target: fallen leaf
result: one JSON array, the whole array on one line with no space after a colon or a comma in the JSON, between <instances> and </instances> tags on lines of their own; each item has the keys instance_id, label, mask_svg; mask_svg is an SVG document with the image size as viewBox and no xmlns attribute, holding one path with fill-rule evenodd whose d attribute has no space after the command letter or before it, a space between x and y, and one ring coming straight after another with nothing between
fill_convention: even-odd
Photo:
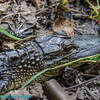
<instances>
[{"instance_id":1,"label":"fallen leaf","mask_svg":"<svg viewBox=\"0 0 100 100\"><path fill-rule=\"evenodd\" d=\"M6 42L4 42L2 47L5 51L7 48L14 49L15 49L15 44L13 43L8 42L10 43Z\"/></svg>"},{"instance_id":2,"label":"fallen leaf","mask_svg":"<svg viewBox=\"0 0 100 100\"><path fill-rule=\"evenodd\" d=\"M40 0L32 0L33 4L35 5L37 9L40 9L42 5L42 1Z\"/></svg>"},{"instance_id":3,"label":"fallen leaf","mask_svg":"<svg viewBox=\"0 0 100 100\"><path fill-rule=\"evenodd\" d=\"M53 11L55 15L59 15L63 13L70 12L70 11L71 10L66 7L62 5L59 6L53 9L55 11Z\"/></svg>"},{"instance_id":4,"label":"fallen leaf","mask_svg":"<svg viewBox=\"0 0 100 100\"><path fill-rule=\"evenodd\" d=\"M60 16L56 21L53 27L54 31L56 32L61 31L65 32L68 37L74 36L74 32L72 23L65 18L64 18Z\"/></svg>"},{"instance_id":5,"label":"fallen leaf","mask_svg":"<svg viewBox=\"0 0 100 100\"><path fill-rule=\"evenodd\" d=\"M70 0L67 2L71 3L75 2L75 0Z\"/></svg>"},{"instance_id":6,"label":"fallen leaf","mask_svg":"<svg viewBox=\"0 0 100 100\"><path fill-rule=\"evenodd\" d=\"M7 0L0 0L1 3L3 3Z\"/></svg>"},{"instance_id":7,"label":"fallen leaf","mask_svg":"<svg viewBox=\"0 0 100 100\"><path fill-rule=\"evenodd\" d=\"M36 11L35 7L32 6L32 7L26 5L28 4L24 1L22 1L20 7L21 12L26 12L26 14L22 15L23 18L29 23L35 24L36 22L35 14L34 14ZM33 13L28 13L29 12L35 12Z\"/></svg>"},{"instance_id":8,"label":"fallen leaf","mask_svg":"<svg viewBox=\"0 0 100 100\"><path fill-rule=\"evenodd\" d=\"M6 1L5 3L1 3L0 6L0 12L4 12L8 9L9 5ZM0 0L0 2L1 2L1 1Z\"/></svg>"}]
</instances>

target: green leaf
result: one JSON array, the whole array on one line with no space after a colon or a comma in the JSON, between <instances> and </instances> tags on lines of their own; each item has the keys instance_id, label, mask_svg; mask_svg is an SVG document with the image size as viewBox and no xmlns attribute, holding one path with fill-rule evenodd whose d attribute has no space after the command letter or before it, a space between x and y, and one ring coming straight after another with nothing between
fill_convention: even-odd
<instances>
[{"instance_id":1,"label":"green leaf","mask_svg":"<svg viewBox=\"0 0 100 100\"><path fill-rule=\"evenodd\" d=\"M66 6L64 5L68 4L68 0L61 0L57 3L57 7L63 5L61 6Z\"/></svg>"},{"instance_id":2,"label":"green leaf","mask_svg":"<svg viewBox=\"0 0 100 100\"><path fill-rule=\"evenodd\" d=\"M89 59L91 61L100 61L100 55Z\"/></svg>"},{"instance_id":3,"label":"green leaf","mask_svg":"<svg viewBox=\"0 0 100 100\"><path fill-rule=\"evenodd\" d=\"M3 100L3 96L0 96L1 97L0 100Z\"/></svg>"},{"instance_id":4,"label":"green leaf","mask_svg":"<svg viewBox=\"0 0 100 100\"><path fill-rule=\"evenodd\" d=\"M100 6L95 6L95 8L97 11L100 7Z\"/></svg>"},{"instance_id":5,"label":"green leaf","mask_svg":"<svg viewBox=\"0 0 100 100\"><path fill-rule=\"evenodd\" d=\"M23 39L16 37L12 35L6 31L2 28L0 26L0 32L4 33L5 35L13 39L18 40L23 40Z\"/></svg>"},{"instance_id":6,"label":"green leaf","mask_svg":"<svg viewBox=\"0 0 100 100\"><path fill-rule=\"evenodd\" d=\"M68 4L68 0L64 0L63 2L63 6L64 5Z\"/></svg>"}]
</instances>

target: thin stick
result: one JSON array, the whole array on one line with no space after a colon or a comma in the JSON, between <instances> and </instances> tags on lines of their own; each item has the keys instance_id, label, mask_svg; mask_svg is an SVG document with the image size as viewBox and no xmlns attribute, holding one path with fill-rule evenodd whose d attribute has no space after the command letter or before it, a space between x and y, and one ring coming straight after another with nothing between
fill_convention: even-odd
<instances>
[{"instance_id":1,"label":"thin stick","mask_svg":"<svg viewBox=\"0 0 100 100\"><path fill-rule=\"evenodd\" d=\"M94 5L88 0L85 0L95 12L98 16L98 12Z\"/></svg>"},{"instance_id":2,"label":"thin stick","mask_svg":"<svg viewBox=\"0 0 100 100\"><path fill-rule=\"evenodd\" d=\"M73 89L71 88L76 88L83 85L84 84L86 84L94 81L95 80L100 78L100 75L96 77L88 80L76 85L75 85L64 89L66 90Z\"/></svg>"},{"instance_id":3,"label":"thin stick","mask_svg":"<svg viewBox=\"0 0 100 100\"><path fill-rule=\"evenodd\" d=\"M97 0L97 6L99 6L99 0Z\"/></svg>"}]
</instances>

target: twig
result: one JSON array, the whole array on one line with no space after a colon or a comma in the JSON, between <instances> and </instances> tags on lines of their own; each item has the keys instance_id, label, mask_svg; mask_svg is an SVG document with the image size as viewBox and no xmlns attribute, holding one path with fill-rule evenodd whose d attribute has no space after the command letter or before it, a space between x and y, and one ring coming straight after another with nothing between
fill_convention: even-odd
<instances>
[{"instance_id":1,"label":"twig","mask_svg":"<svg viewBox=\"0 0 100 100\"><path fill-rule=\"evenodd\" d=\"M83 82L79 84L77 84L73 86L66 88L64 89L67 90L71 89L76 88L83 85L84 84L90 83L91 82L99 78L100 78L100 75L96 77Z\"/></svg>"},{"instance_id":2,"label":"twig","mask_svg":"<svg viewBox=\"0 0 100 100\"><path fill-rule=\"evenodd\" d=\"M79 74L82 76L92 77L96 77L98 75L94 75L84 74Z\"/></svg>"},{"instance_id":3,"label":"twig","mask_svg":"<svg viewBox=\"0 0 100 100\"><path fill-rule=\"evenodd\" d=\"M13 14L9 14L1 18L0 17L0 22L4 19L11 16L15 15L15 13L11 13Z\"/></svg>"},{"instance_id":4,"label":"twig","mask_svg":"<svg viewBox=\"0 0 100 100\"><path fill-rule=\"evenodd\" d=\"M90 89L89 91L89 89L86 85L82 86L84 87L86 91L90 94L93 99L93 100L97 100L96 97L96 95L95 97ZM82 81L79 79L78 80L78 81L81 85Z\"/></svg>"},{"instance_id":5,"label":"twig","mask_svg":"<svg viewBox=\"0 0 100 100\"><path fill-rule=\"evenodd\" d=\"M13 0L13 1L15 4L16 6L17 4L16 0Z\"/></svg>"},{"instance_id":6,"label":"twig","mask_svg":"<svg viewBox=\"0 0 100 100\"><path fill-rule=\"evenodd\" d=\"M44 8L40 10L34 11L24 12L12 13L2 17L0 20L0 22L6 18L14 15L26 15L32 13L37 13L34 15L37 15L44 12L45 11L55 6L56 6L56 4L52 4L54 5L47 7L49 8Z\"/></svg>"},{"instance_id":7,"label":"twig","mask_svg":"<svg viewBox=\"0 0 100 100\"><path fill-rule=\"evenodd\" d=\"M98 98L96 94L94 96L94 93L90 90L89 89L87 86L84 86L86 90L91 96L94 100L98 100Z\"/></svg>"},{"instance_id":8,"label":"twig","mask_svg":"<svg viewBox=\"0 0 100 100\"><path fill-rule=\"evenodd\" d=\"M95 12L98 16L98 14L97 9L95 7L89 0L85 0Z\"/></svg>"},{"instance_id":9,"label":"twig","mask_svg":"<svg viewBox=\"0 0 100 100\"><path fill-rule=\"evenodd\" d=\"M55 4L52 5L47 8L39 10L39 12L37 11L38 12L34 15L37 15L44 12L49 9L57 5Z\"/></svg>"},{"instance_id":10,"label":"twig","mask_svg":"<svg viewBox=\"0 0 100 100\"><path fill-rule=\"evenodd\" d=\"M99 0L97 0L97 6L99 6Z\"/></svg>"}]
</instances>

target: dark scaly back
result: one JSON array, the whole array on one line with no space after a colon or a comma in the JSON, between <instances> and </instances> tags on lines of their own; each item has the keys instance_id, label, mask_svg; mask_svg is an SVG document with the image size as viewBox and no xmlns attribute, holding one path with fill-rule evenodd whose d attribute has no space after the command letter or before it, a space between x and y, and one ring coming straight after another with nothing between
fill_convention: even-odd
<instances>
[{"instance_id":1,"label":"dark scaly back","mask_svg":"<svg viewBox=\"0 0 100 100\"><path fill-rule=\"evenodd\" d=\"M16 50L8 49L4 52L0 53L0 56L3 56L1 57L0 58L0 63L2 58L2 64L0 64L0 77L8 79L6 84L5 86L5 82L7 81L3 80L4 82L4 87L3 85L1 90L3 90L3 92L7 90L8 92L11 89L15 89L23 85L23 83L27 80L32 76L36 74L40 69L40 67L42 68L43 66L42 61L41 57L42 59L42 54L41 50L38 46L34 41L30 41L30 42L25 43L27 44L22 44L15 49ZM9 74L5 74L5 72L7 73ZM3 70L5 71L2 71ZM6 86L8 87L5 87ZM6 89L7 88L9 89Z\"/></svg>"},{"instance_id":2,"label":"dark scaly back","mask_svg":"<svg viewBox=\"0 0 100 100\"><path fill-rule=\"evenodd\" d=\"M45 60L46 62L45 55L43 53L42 49L38 42L36 42L35 40L31 40L25 43L19 44L20 45L15 48L17 49L8 49L4 52L0 53L0 64L1 62L0 67L0 69L2 69L5 71L0 70L0 77L2 78L6 77L7 81L4 79L0 80L3 84L0 90L0 93L4 93L10 90L19 88L20 87L29 79L34 75L44 69L50 67L54 67L52 61L52 66L48 66L48 64L46 67ZM38 82L42 82L50 78L51 77L56 76L62 72L61 68L60 70L52 71L47 72L40 76L34 80L32 81ZM48 40L50 44L47 45L53 45L51 44L53 43ZM51 60L55 58L56 58L57 54L56 56L50 59ZM62 51L62 49L60 46L59 49L60 50ZM52 36L52 38L50 37L51 39L56 37ZM62 39L59 37L60 40L62 40L64 39ZM6 72L9 74L7 74L3 73ZM53 49L52 53L54 51ZM61 46L60 43L59 45ZM62 41L60 41L58 41L60 42ZM57 40L57 37L56 38ZM56 44L55 45L56 47Z\"/></svg>"}]
</instances>

